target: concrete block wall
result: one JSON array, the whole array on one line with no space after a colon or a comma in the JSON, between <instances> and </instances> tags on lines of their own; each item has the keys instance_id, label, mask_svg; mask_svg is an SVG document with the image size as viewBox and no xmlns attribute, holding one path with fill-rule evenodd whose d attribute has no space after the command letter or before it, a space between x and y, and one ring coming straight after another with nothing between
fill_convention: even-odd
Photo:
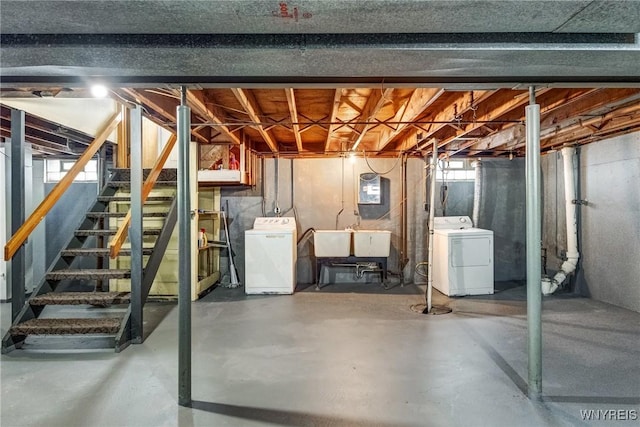
<instances>
[{"instance_id":1,"label":"concrete block wall","mask_svg":"<svg viewBox=\"0 0 640 427\"><path fill-rule=\"evenodd\" d=\"M579 245L581 256L577 274L572 280L572 289L579 294L635 311L640 313L640 231L640 133L637 132L580 147L578 153L579 189L578 198L587 201L587 205L579 206ZM566 248L566 227L565 222L563 168L561 154L557 152L543 156L542 161L544 200L543 219L543 247L547 248L549 274L553 274L559 267Z\"/></svg>"}]
</instances>

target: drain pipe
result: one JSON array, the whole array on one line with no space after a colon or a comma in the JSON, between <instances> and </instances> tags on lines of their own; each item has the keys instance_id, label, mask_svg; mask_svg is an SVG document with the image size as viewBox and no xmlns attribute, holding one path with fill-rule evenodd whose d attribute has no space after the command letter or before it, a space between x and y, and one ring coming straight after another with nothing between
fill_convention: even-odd
<instances>
[{"instance_id":1,"label":"drain pipe","mask_svg":"<svg viewBox=\"0 0 640 427\"><path fill-rule=\"evenodd\" d=\"M433 276L433 263L434 253L433 249L434 241L434 228L435 206L436 176L436 170L438 158L438 153L437 140L435 138L433 144L431 166L430 165L431 184L429 209L428 230L428 273L426 303L426 313L430 313L432 309L432 298Z\"/></svg>"},{"instance_id":2,"label":"drain pipe","mask_svg":"<svg viewBox=\"0 0 640 427\"><path fill-rule=\"evenodd\" d=\"M484 184L485 172L485 167L480 159L474 162L475 173L474 194L474 198L472 216L472 222L474 227L479 227L479 220L481 208L481 203L483 203L482 192L482 188Z\"/></svg>"},{"instance_id":3,"label":"drain pipe","mask_svg":"<svg viewBox=\"0 0 640 427\"><path fill-rule=\"evenodd\" d=\"M290 206L286 209L283 210L282 215L286 215L289 212L294 209L295 205L294 204L294 159L292 158L293 159L289 159L290 163ZM294 212L294 217L295 215L295 210Z\"/></svg>"},{"instance_id":4,"label":"drain pipe","mask_svg":"<svg viewBox=\"0 0 640 427\"><path fill-rule=\"evenodd\" d=\"M274 212L277 217L281 217L281 211L279 205L279 156L277 156L275 160L275 203Z\"/></svg>"},{"instance_id":5,"label":"drain pipe","mask_svg":"<svg viewBox=\"0 0 640 427\"><path fill-rule=\"evenodd\" d=\"M561 150L563 158L565 196L565 205L567 244L566 260L553 278L542 278L542 294L549 295L553 293L562 286L567 277L575 271L579 258L577 233L575 178L574 174L573 161L575 154L575 147L565 147Z\"/></svg>"},{"instance_id":6,"label":"drain pipe","mask_svg":"<svg viewBox=\"0 0 640 427\"><path fill-rule=\"evenodd\" d=\"M342 213L344 210L344 154L341 159L342 178L341 179L341 209L336 216L335 225L335 229L338 230L339 218Z\"/></svg>"}]
</instances>

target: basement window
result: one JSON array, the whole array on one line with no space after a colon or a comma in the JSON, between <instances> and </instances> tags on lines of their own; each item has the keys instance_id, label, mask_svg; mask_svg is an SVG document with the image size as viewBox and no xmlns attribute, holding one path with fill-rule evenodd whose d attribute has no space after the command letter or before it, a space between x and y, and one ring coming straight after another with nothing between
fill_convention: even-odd
<instances>
[{"instance_id":1,"label":"basement window","mask_svg":"<svg viewBox=\"0 0 640 427\"><path fill-rule=\"evenodd\" d=\"M462 160L440 160L438 163L438 167L436 171L436 180L446 182L457 181L475 181L475 170L472 165L472 161L467 159Z\"/></svg>"},{"instance_id":2,"label":"basement window","mask_svg":"<svg viewBox=\"0 0 640 427\"><path fill-rule=\"evenodd\" d=\"M59 182L75 164L75 160L53 159L46 159L46 182ZM83 170L75 177L74 182L97 182L97 160L91 159L87 164Z\"/></svg>"}]
</instances>

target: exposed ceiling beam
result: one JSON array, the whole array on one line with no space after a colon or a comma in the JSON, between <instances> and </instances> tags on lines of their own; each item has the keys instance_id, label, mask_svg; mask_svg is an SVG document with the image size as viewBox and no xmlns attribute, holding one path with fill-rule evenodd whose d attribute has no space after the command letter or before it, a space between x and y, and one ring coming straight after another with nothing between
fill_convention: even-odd
<instances>
[{"instance_id":1,"label":"exposed ceiling beam","mask_svg":"<svg viewBox=\"0 0 640 427\"><path fill-rule=\"evenodd\" d=\"M292 126L295 138L298 151L302 153L303 149L300 128L298 122L298 116L296 103L295 99L294 88L286 88L285 91L286 95L291 118L292 122Z\"/></svg>"},{"instance_id":2,"label":"exposed ceiling beam","mask_svg":"<svg viewBox=\"0 0 640 427\"><path fill-rule=\"evenodd\" d=\"M415 120L437 99L445 92L444 89L432 88L416 88L408 99L402 104L391 121L396 122L411 122ZM382 131L378 150L382 151L389 143L407 127L410 123L397 124L395 128L387 128Z\"/></svg>"},{"instance_id":3,"label":"exposed ceiling beam","mask_svg":"<svg viewBox=\"0 0 640 427\"><path fill-rule=\"evenodd\" d=\"M68 147L57 144L34 135L25 134L25 140L31 143L55 152L57 153L78 156L80 153L75 152ZM11 138L11 127L4 124L0 126L0 134L2 137Z\"/></svg>"},{"instance_id":4,"label":"exposed ceiling beam","mask_svg":"<svg viewBox=\"0 0 640 427\"><path fill-rule=\"evenodd\" d=\"M469 111L487 98L494 94L495 91L471 91L460 93L450 104L447 108L430 117L429 120L437 123L430 123L424 132L414 131L417 133L422 133L421 138L424 142L417 147L420 150L428 146L432 143L430 140L437 132L447 126L446 122L453 121L456 117Z\"/></svg>"},{"instance_id":5,"label":"exposed ceiling beam","mask_svg":"<svg viewBox=\"0 0 640 427\"><path fill-rule=\"evenodd\" d=\"M148 113L145 113L145 117L162 127L173 132L176 130L169 126L175 124L177 120L176 115L176 107L178 104L177 100L172 101L170 98L156 93L143 92L142 90L138 90L127 88L122 88L121 91L134 99L138 103L148 108L146 110L152 110L166 120L170 125L166 123L156 119L156 117ZM192 135L197 139L203 142L208 142L206 138L200 134L192 130Z\"/></svg>"},{"instance_id":6,"label":"exposed ceiling beam","mask_svg":"<svg viewBox=\"0 0 640 427\"><path fill-rule=\"evenodd\" d=\"M522 107L529 102L528 96L512 96L510 92L505 92L505 95L510 98L505 99L501 96L497 96L497 101L492 98L479 105L474 111L474 122L462 126L462 130L438 143L438 148L443 147L461 137L463 137L483 127L485 122L498 119L508 113ZM475 144L478 140L466 142L460 146L459 150L465 149ZM545 88L535 92L538 96L548 92L551 89Z\"/></svg>"},{"instance_id":7,"label":"exposed ceiling beam","mask_svg":"<svg viewBox=\"0 0 640 427\"><path fill-rule=\"evenodd\" d=\"M383 91L376 88L371 91L371 92L360 115L360 120L368 123L362 124L357 124L356 129L359 133L350 150L356 150L358 146L362 141L368 130L373 126L370 122L373 120L380 110L386 103L390 102L390 98L394 90L393 88L388 88Z\"/></svg>"},{"instance_id":8,"label":"exposed ceiling beam","mask_svg":"<svg viewBox=\"0 0 640 427\"><path fill-rule=\"evenodd\" d=\"M252 93L247 90L244 90L240 88L232 88L231 90L251 119L255 124L254 126L267 144L272 152L277 152L278 148L277 144L274 140L270 132L266 131L261 123L262 121L259 116L260 116L261 112Z\"/></svg>"},{"instance_id":9,"label":"exposed ceiling beam","mask_svg":"<svg viewBox=\"0 0 640 427\"><path fill-rule=\"evenodd\" d=\"M186 99L187 97L187 104L192 108L194 112L207 121L214 123L214 126L224 134L235 144L240 144L241 140L239 136L234 133L225 123L226 122L225 115L219 109L212 105L207 105L203 91L187 90Z\"/></svg>"},{"instance_id":10,"label":"exposed ceiling beam","mask_svg":"<svg viewBox=\"0 0 640 427\"><path fill-rule=\"evenodd\" d=\"M548 135L562 132L562 129L567 129L572 127L586 125L587 115L595 114L600 111L604 113L617 107L640 99L640 89L597 89L587 91L580 95L575 95L571 98L549 104L541 113L541 139ZM508 127L492 136L480 139L471 146L475 149L492 149L499 148L500 144L519 148L524 145L525 135L520 132L514 131L512 127Z\"/></svg>"}]
</instances>

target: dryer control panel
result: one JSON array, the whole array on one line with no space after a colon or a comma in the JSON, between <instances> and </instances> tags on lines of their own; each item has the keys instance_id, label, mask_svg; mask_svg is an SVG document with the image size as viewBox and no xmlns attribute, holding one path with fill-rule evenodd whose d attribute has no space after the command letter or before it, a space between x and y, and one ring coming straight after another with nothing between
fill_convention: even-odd
<instances>
[{"instance_id":1,"label":"dryer control panel","mask_svg":"<svg viewBox=\"0 0 640 427\"><path fill-rule=\"evenodd\" d=\"M473 228L473 224L471 218L468 216L447 216L443 217L434 217L434 230L443 229L464 229Z\"/></svg>"}]
</instances>

